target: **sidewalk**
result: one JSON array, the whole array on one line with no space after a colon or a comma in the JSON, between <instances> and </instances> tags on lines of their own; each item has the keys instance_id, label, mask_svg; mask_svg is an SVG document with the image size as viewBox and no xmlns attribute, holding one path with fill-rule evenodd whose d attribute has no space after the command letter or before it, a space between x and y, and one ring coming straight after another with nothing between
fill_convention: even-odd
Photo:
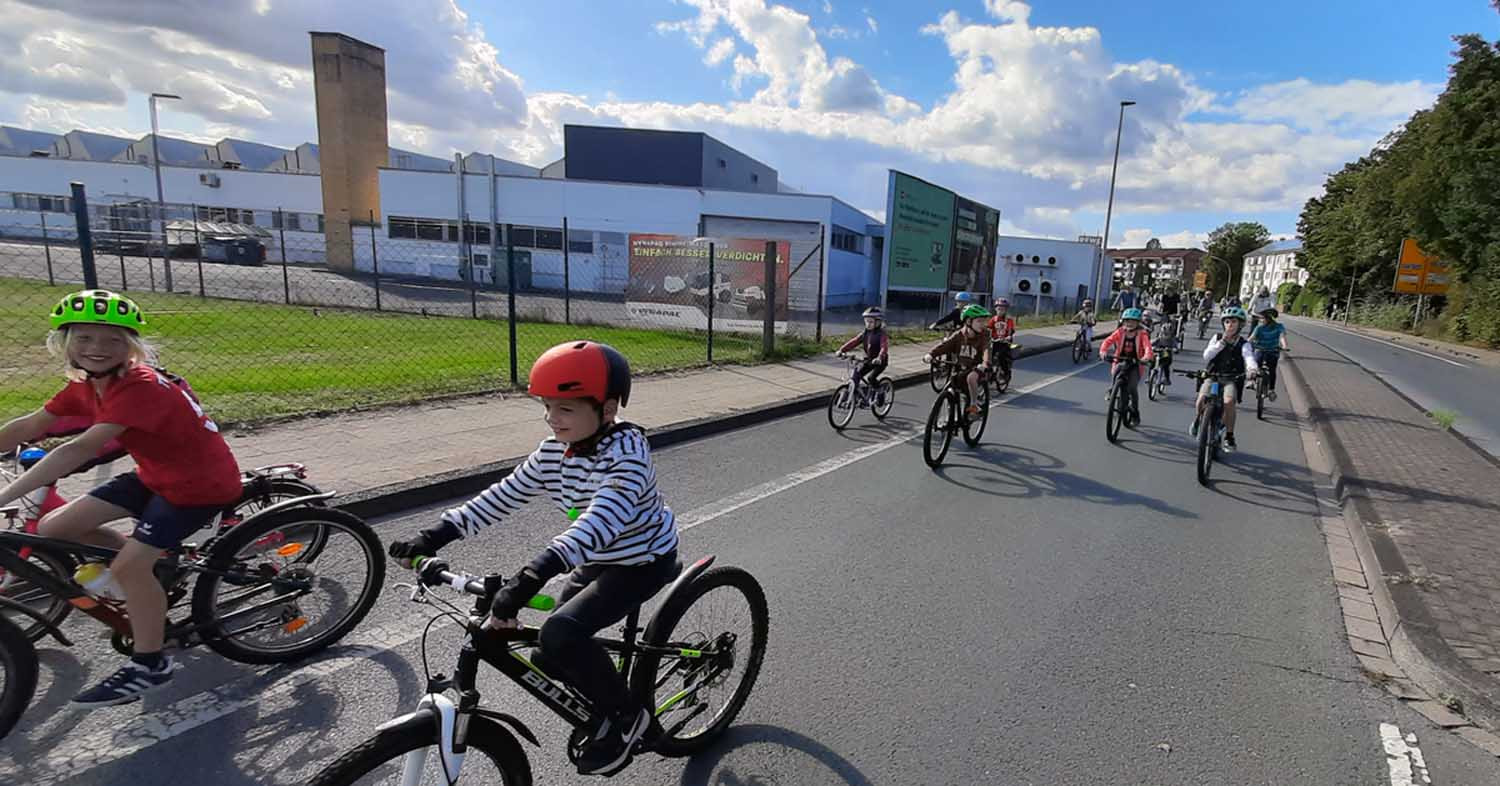
<instances>
[{"instance_id":1,"label":"sidewalk","mask_svg":"<svg viewBox=\"0 0 1500 786\"><path fill-rule=\"evenodd\" d=\"M433 487L456 478L499 477L517 459L529 454L548 433L538 404L528 396L511 393L488 395L291 421L258 428L232 429L225 435L242 468L294 461L307 465L310 479L324 489L338 491L340 503L358 500L393 508L413 503L405 492ZM784 363L749 366L723 366L638 378L625 417L657 435L667 429L733 427L726 419L738 415L774 417L823 405L811 399L829 392L846 377L844 363L831 355ZM1075 328L1065 325L1018 332L1021 354L1069 345ZM893 345L887 375L897 379L926 373L921 358L931 344ZM92 475L65 483L65 493L81 493L94 481ZM459 495L469 484L448 485ZM934 331L932 344L942 337Z\"/></svg>"},{"instance_id":2,"label":"sidewalk","mask_svg":"<svg viewBox=\"0 0 1500 786\"><path fill-rule=\"evenodd\" d=\"M1477 700L1495 718L1500 710L1500 469L1486 457L1434 423L1365 370L1316 342L1306 341L1287 361L1313 397L1311 414L1326 436L1346 507L1352 505L1372 543L1402 627L1423 655L1461 687L1471 706Z\"/></svg>"}]
</instances>

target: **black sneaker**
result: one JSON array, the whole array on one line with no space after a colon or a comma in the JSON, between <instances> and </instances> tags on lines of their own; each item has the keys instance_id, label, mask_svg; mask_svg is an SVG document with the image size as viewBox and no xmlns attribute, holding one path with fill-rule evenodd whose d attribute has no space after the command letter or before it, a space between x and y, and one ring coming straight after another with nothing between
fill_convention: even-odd
<instances>
[{"instance_id":1,"label":"black sneaker","mask_svg":"<svg viewBox=\"0 0 1500 786\"><path fill-rule=\"evenodd\" d=\"M143 694L164 686L171 681L173 672L180 668L180 664L168 656L160 669L154 670L132 660L127 663L92 689L79 694L71 700L76 704L97 707L125 704L138 700Z\"/></svg>"},{"instance_id":2,"label":"black sneaker","mask_svg":"<svg viewBox=\"0 0 1500 786\"><path fill-rule=\"evenodd\" d=\"M1224 438L1224 451L1227 453L1233 453L1237 448L1236 440L1233 434L1227 434Z\"/></svg>"},{"instance_id":3,"label":"black sneaker","mask_svg":"<svg viewBox=\"0 0 1500 786\"><path fill-rule=\"evenodd\" d=\"M650 724L651 714L644 707L618 716L606 718L583 746L576 762L579 774L612 774L627 765L630 761L635 744L643 736Z\"/></svg>"}]
</instances>

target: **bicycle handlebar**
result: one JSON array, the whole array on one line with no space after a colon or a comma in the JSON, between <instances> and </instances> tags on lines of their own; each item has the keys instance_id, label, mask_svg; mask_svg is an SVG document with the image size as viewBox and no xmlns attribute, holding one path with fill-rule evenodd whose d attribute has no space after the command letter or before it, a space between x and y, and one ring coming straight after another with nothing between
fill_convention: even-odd
<instances>
[{"instance_id":1,"label":"bicycle handlebar","mask_svg":"<svg viewBox=\"0 0 1500 786\"><path fill-rule=\"evenodd\" d=\"M503 575L497 574L481 577L463 573L456 573L448 570L449 565L446 561L432 557L419 557L414 559L412 569L417 572L420 583L429 587L446 585L457 591L481 597L489 597L500 589L505 583ZM528 602L526 607L541 611L552 611L556 604L555 599L548 595L536 594Z\"/></svg>"}]
</instances>

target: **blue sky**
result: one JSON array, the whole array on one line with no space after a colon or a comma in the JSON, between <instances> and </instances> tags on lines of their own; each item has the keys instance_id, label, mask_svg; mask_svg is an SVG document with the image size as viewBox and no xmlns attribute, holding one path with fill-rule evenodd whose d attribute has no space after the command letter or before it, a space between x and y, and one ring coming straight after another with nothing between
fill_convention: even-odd
<instances>
[{"instance_id":1,"label":"blue sky","mask_svg":"<svg viewBox=\"0 0 1500 786\"><path fill-rule=\"evenodd\" d=\"M1261 220L1277 233L1293 232L1301 203L1333 172L1431 100L1445 81L1452 35L1469 31L1500 39L1500 17L1488 1L1268 0L1252 3L960 0L939 3L835 0L547 0L336 0L307 4L268 0L227 0L212 20L176 12L173 0L0 0L8 24L0 38L0 122L53 131L79 127L137 135L144 128L143 93L168 87L188 97L163 117L168 131L212 140L228 134L288 146L314 138L305 32L311 28L343 31L387 48L392 144L440 155L481 149L539 165L559 156L563 122L586 122L704 130L776 167L785 181L805 190L830 193L877 215L883 208L886 168L902 168L1001 208L1006 231L1062 236L1102 231L1118 99L1139 100L1127 115L1111 242L1140 241L1152 235L1191 243L1225 220Z\"/></svg>"}]
</instances>

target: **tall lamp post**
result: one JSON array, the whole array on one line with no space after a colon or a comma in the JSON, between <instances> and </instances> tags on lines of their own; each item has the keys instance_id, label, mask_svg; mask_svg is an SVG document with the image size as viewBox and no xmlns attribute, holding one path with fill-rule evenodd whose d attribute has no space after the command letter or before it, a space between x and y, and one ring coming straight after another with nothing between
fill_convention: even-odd
<instances>
[{"instance_id":1,"label":"tall lamp post","mask_svg":"<svg viewBox=\"0 0 1500 786\"><path fill-rule=\"evenodd\" d=\"M1230 294L1230 289L1232 282L1232 269L1227 261L1212 254L1205 254L1205 259L1216 261L1224 266L1226 278L1225 285L1225 292L1224 297L1228 298Z\"/></svg>"},{"instance_id":2,"label":"tall lamp post","mask_svg":"<svg viewBox=\"0 0 1500 786\"><path fill-rule=\"evenodd\" d=\"M152 133L152 158L158 202L158 218L161 228L161 242L164 270L164 280L167 291L171 292L173 288L173 279L166 233L166 220L163 188L161 174L158 139L159 135L156 101L159 99L181 100L179 95L160 93L151 93L149 99L150 117Z\"/></svg>"},{"instance_id":3,"label":"tall lamp post","mask_svg":"<svg viewBox=\"0 0 1500 786\"><path fill-rule=\"evenodd\" d=\"M1096 291L1103 300L1102 281L1104 274L1104 270L1107 265L1112 272L1113 261L1108 257L1108 243L1112 213L1112 208L1116 182L1120 145L1123 128L1123 114L1126 107L1134 105L1135 101L1121 101L1120 104L1116 143L1114 154L1103 241L1105 264L1101 264L1101 270L1100 281L1096 281Z\"/></svg>"}]
</instances>

